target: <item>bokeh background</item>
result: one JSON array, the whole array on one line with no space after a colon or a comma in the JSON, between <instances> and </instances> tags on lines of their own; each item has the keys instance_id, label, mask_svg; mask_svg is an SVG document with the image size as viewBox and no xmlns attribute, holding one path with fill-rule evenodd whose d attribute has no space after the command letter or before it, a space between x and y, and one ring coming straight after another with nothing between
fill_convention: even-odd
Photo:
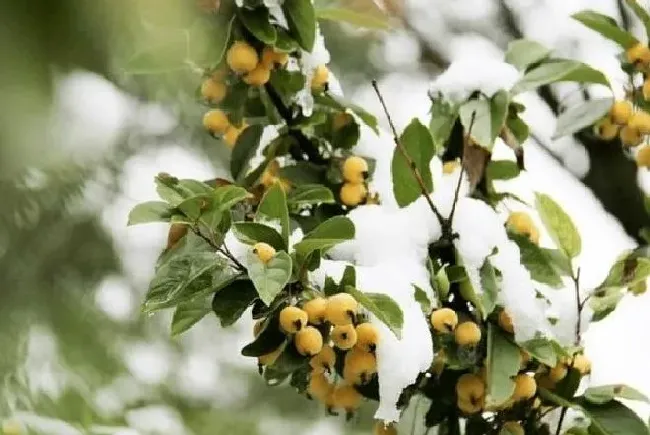
<instances>
[{"instance_id":1,"label":"bokeh background","mask_svg":"<svg viewBox=\"0 0 650 435\"><path fill-rule=\"evenodd\" d=\"M190 71L127 69L138 50L155 42L173 51L174 43L153 37L152 28L174 29L165 36L184 35L198 10L196 0L36 0L0 2L0 418L19 421L29 433L150 435L159 434L368 434L374 409L370 404L350 423L323 415L325 410L295 394L289 387L267 387L257 374L255 361L241 356L238 349L251 338L251 322L242 321L225 331L209 316L187 333L171 339L169 312L145 318L139 309L159 251L165 242L167 227L155 224L127 229L125 220L132 205L155 197L153 176L161 170L180 177L204 179L227 175L228 149L200 129L203 107L193 98L200 76ZM323 19L320 27L331 55L331 67L347 97L383 118L369 82L377 78L399 129L415 116L427 121L429 81L459 58L500 58L510 40L528 36L554 49L557 55L581 60L606 71L620 94L624 78L616 60L617 48L570 19L569 14L587 7L609 14L643 39L645 35L622 0L343 0L338 1L315 0L319 10L344 8L362 17L367 29ZM645 170L640 170L616 148L603 147L583 136L552 140L557 111L599 91L559 85L550 93L524 95L526 121L533 127L535 139L526 144L527 184L554 196L577 222L584 240L582 278L586 287L598 284L619 252L643 242L638 232L649 221L640 192L650 184ZM626 297L612 316L590 328L586 338L595 384L626 382L650 394L648 335L650 328L650 296ZM411 409L401 425L407 434L413 417L423 418L420 409ZM637 404L635 409L647 420L650 409Z\"/></svg>"}]
</instances>

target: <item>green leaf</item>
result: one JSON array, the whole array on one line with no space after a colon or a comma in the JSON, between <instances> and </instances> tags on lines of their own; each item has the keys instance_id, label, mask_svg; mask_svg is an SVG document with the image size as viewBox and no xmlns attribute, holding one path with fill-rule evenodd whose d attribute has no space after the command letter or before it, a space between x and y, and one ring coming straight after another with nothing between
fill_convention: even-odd
<instances>
[{"instance_id":1,"label":"green leaf","mask_svg":"<svg viewBox=\"0 0 650 435\"><path fill-rule=\"evenodd\" d=\"M615 20L610 17L591 10L584 10L572 15L572 18L580 22L587 27L599 33L604 37L616 43L625 49L629 48L635 45L638 41L634 36L618 26Z\"/></svg>"},{"instance_id":2,"label":"green leaf","mask_svg":"<svg viewBox=\"0 0 650 435\"><path fill-rule=\"evenodd\" d=\"M471 129L471 138L478 144L488 150L492 149L495 140L498 136L505 123L508 112L508 107L510 98L508 93L504 91L498 91L492 98L488 99L482 96L480 98L470 100L463 104L459 109L460 119L466 132Z\"/></svg>"},{"instance_id":3,"label":"green leaf","mask_svg":"<svg viewBox=\"0 0 650 435\"><path fill-rule=\"evenodd\" d=\"M573 399L578 388L582 377L581 373L575 368L570 368L565 376L562 380L558 382L554 390L555 393L569 400Z\"/></svg>"},{"instance_id":4,"label":"green leaf","mask_svg":"<svg viewBox=\"0 0 650 435\"><path fill-rule=\"evenodd\" d=\"M439 269L434 278L435 286L439 300L446 300L447 296L448 296L451 284L446 271L447 265L445 265Z\"/></svg>"},{"instance_id":5,"label":"green leaf","mask_svg":"<svg viewBox=\"0 0 650 435\"><path fill-rule=\"evenodd\" d=\"M234 180L238 182L242 181L251 158L255 156L260 143L264 128L262 125L251 125L245 129L238 138L232 152L230 166L231 173Z\"/></svg>"},{"instance_id":6,"label":"green leaf","mask_svg":"<svg viewBox=\"0 0 650 435\"><path fill-rule=\"evenodd\" d=\"M260 261L258 257L251 253L249 254L248 273L254 285L261 300L268 306L283 289L290 279L292 270L292 261L290 255L283 251L280 251L266 264Z\"/></svg>"},{"instance_id":7,"label":"green leaf","mask_svg":"<svg viewBox=\"0 0 650 435\"><path fill-rule=\"evenodd\" d=\"M513 95L538 88L545 85L560 82L570 82L600 84L610 87L610 85L605 75L601 72L579 61L558 59L552 59L543 63L528 72L516 83L511 91Z\"/></svg>"},{"instance_id":8,"label":"green leaf","mask_svg":"<svg viewBox=\"0 0 650 435\"><path fill-rule=\"evenodd\" d=\"M382 30L388 30L390 26L387 20L373 15L363 14L349 9L341 8L325 8L316 10L317 18L322 19L343 22L360 28L364 28Z\"/></svg>"},{"instance_id":9,"label":"green leaf","mask_svg":"<svg viewBox=\"0 0 650 435\"><path fill-rule=\"evenodd\" d=\"M294 250L301 260L304 261L310 253L318 249L324 254L334 246L345 241L354 238L355 232L355 227L351 220L343 216L335 216L322 223L304 237L301 241L294 245Z\"/></svg>"},{"instance_id":10,"label":"green leaf","mask_svg":"<svg viewBox=\"0 0 650 435\"><path fill-rule=\"evenodd\" d=\"M413 119L403 132L399 140L401 145L415 165L421 176L428 194L434 189L429 165L435 153L435 147L429 130L417 119ZM421 188L407 160L400 149L396 147L393 153L391 169L394 195L399 206L404 207L415 201L422 193Z\"/></svg>"},{"instance_id":11,"label":"green leaf","mask_svg":"<svg viewBox=\"0 0 650 435\"><path fill-rule=\"evenodd\" d=\"M320 203L330 204L335 202L334 196L329 188L319 184L304 184L298 186L291 191L287 199L289 206L299 206L311 204L322 204Z\"/></svg>"},{"instance_id":12,"label":"green leaf","mask_svg":"<svg viewBox=\"0 0 650 435\"><path fill-rule=\"evenodd\" d=\"M328 93L322 93L324 94L315 95L314 98L315 103L328 107L333 108L339 111L344 111L348 108L356 115L377 134L379 133L377 118L361 107L344 99L343 97L338 96Z\"/></svg>"},{"instance_id":13,"label":"green leaf","mask_svg":"<svg viewBox=\"0 0 650 435\"><path fill-rule=\"evenodd\" d=\"M598 286L596 290L601 290L611 288L629 287L646 280L650 275L650 259L643 257L636 257L631 254L618 259L611 268L605 280Z\"/></svg>"},{"instance_id":14,"label":"green leaf","mask_svg":"<svg viewBox=\"0 0 650 435\"><path fill-rule=\"evenodd\" d=\"M544 194L536 193L536 207L543 223L550 235L557 245L569 258L573 258L580 254L581 250L581 239L577 229L571 219L553 199L549 196Z\"/></svg>"},{"instance_id":15,"label":"green leaf","mask_svg":"<svg viewBox=\"0 0 650 435\"><path fill-rule=\"evenodd\" d=\"M353 265L347 265L344 270L341 280L339 284L339 288L344 291L346 286L356 287L356 271Z\"/></svg>"},{"instance_id":16,"label":"green leaf","mask_svg":"<svg viewBox=\"0 0 650 435\"><path fill-rule=\"evenodd\" d=\"M289 216L286 196L284 191L280 185L276 183L272 187L267 190L258 207L255 217L255 221L263 223L270 221L280 225L281 229L281 234L286 246L288 246L289 240Z\"/></svg>"},{"instance_id":17,"label":"green leaf","mask_svg":"<svg viewBox=\"0 0 650 435\"><path fill-rule=\"evenodd\" d=\"M572 267L571 260L564 255L559 249L541 248L542 251L558 274L562 276L571 276L573 272Z\"/></svg>"},{"instance_id":18,"label":"green leaf","mask_svg":"<svg viewBox=\"0 0 650 435\"><path fill-rule=\"evenodd\" d=\"M552 139L556 139L579 131L586 127L590 126L605 116L609 111L613 103L613 98L600 98L586 101L567 110L562 112L558 117L555 132Z\"/></svg>"},{"instance_id":19,"label":"green leaf","mask_svg":"<svg viewBox=\"0 0 650 435\"><path fill-rule=\"evenodd\" d=\"M171 336L176 336L188 330L207 315L211 311L210 306L205 297L198 297L187 302L181 303L177 306L172 319L171 332Z\"/></svg>"},{"instance_id":20,"label":"green leaf","mask_svg":"<svg viewBox=\"0 0 650 435\"><path fill-rule=\"evenodd\" d=\"M509 43L505 56L505 62L506 62L514 66L520 71L525 71L529 66L542 60L548 57L551 51L547 48L537 42L525 39L519 39Z\"/></svg>"},{"instance_id":21,"label":"green leaf","mask_svg":"<svg viewBox=\"0 0 650 435\"><path fill-rule=\"evenodd\" d=\"M285 0L282 9L287 20L289 32L302 48L310 53L314 47L316 32L316 14L311 0Z\"/></svg>"},{"instance_id":22,"label":"green leaf","mask_svg":"<svg viewBox=\"0 0 650 435\"><path fill-rule=\"evenodd\" d=\"M419 303L422 309L423 313L428 314L432 311L432 305L425 291L416 285L412 284L414 288L414 296L415 300Z\"/></svg>"},{"instance_id":23,"label":"green leaf","mask_svg":"<svg viewBox=\"0 0 650 435\"><path fill-rule=\"evenodd\" d=\"M597 405L604 404L618 398L643 402L650 403L649 398L637 390L624 384L613 384L587 388L583 395L586 400Z\"/></svg>"},{"instance_id":24,"label":"green leaf","mask_svg":"<svg viewBox=\"0 0 650 435\"><path fill-rule=\"evenodd\" d=\"M599 291L595 291L589 301L589 305L594 313L592 321L599 321L603 319L612 312L613 312L617 305L624 296L623 289L616 287L610 287Z\"/></svg>"},{"instance_id":25,"label":"green leaf","mask_svg":"<svg viewBox=\"0 0 650 435\"><path fill-rule=\"evenodd\" d=\"M650 432L648 428L635 412L628 408L620 402L613 400L605 404L599 405L593 404L585 400L580 400L579 403L582 409L591 422L589 429L590 435L648 435Z\"/></svg>"},{"instance_id":26,"label":"green leaf","mask_svg":"<svg viewBox=\"0 0 650 435\"><path fill-rule=\"evenodd\" d=\"M257 297L257 292L255 287L251 281L247 279L238 279L230 283L215 294L212 300L211 308L219 319L222 327L227 327L233 325L253 302Z\"/></svg>"},{"instance_id":27,"label":"green leaf","mask_svg":"<svg viewBox=\"0 0 650 435\"><path fill-rule=\"evenodd\" d=\"M237 8L239 19L254 37L268 45L274 45L277 38L277 33L275 27L271 24L269 12L267 8L263 6L253 9Z\"/></svg>"},{"instance_id":28,"label":"green leaf","mask_svg":"<svg viewBox=\"0 0 650 435\"><path fill-rule=\"evenodd\" d=\"M303 161L280 168L280 177L287 179L294 184L319 184L322 180L325 169L322 167L310 162Z\"/></svg>"},{"instance_id":29,"label":"green leaf","mask_svg":"<svg viewBox=\"0 0 650 435\"><path fill-rule=\"evenodd\" d=\"M236 222L233 226L235 236L241 242L249 245L253 245L258 242L266 243L272 246L277 251L287 250L287 246L282 237L276 230L264 224L253 222Z\"/></svg>"},{"instance_id":30,"label":"green leaf","mask_svg":"<svg viewBox=\"0 0 650 435\"><path fill-rule=\"evenodd\" d=\"M132 225L156 222L169 222L173 213L173 208L168 205L167 203L158 201L149 201L136 205L129 213L127 225Z\"/></svg>"},{"instance_id":31,"label":"green leaf","mask_svg":"<svg viewBox=\"0 0 650 435\"><path fill-rule=\"evenodd\" d=\"M527 237L512 232L508 232L508 237L517 244L520 250L520 255L521 261L524 266L530 273L533 280L546 284L553 288L560 288L564 285L561 277L551 263L550 259L540 247L534 243Z\"/></svg>"},{"instance_id":32,"label":"green leaf","mask_svg":"<svg viewBox=\"0 0 650 435\"><path fill-rule=\"evenodd\" d=\"M362 292L350 286L346 286L344 291L354 297L358 303L373 314L391 330L399 340L401 337L401 330L404 322L403 313L400 307L393 299L386 295L377 293L370 293Z\"/></svg>"},{"instance_id":33,"label":"green leaf","mask_svg":"<svg viewBox=\"0 0 650 435\"><path fill-rule=\"evenodd\" d=\"M530 131L528 125L520 118L518 114L514 114L510 113L506 120L506 126L507 128L516 140L519 146L523 146L524 142L528 139Z\"/></svg>"},{"instance_id":34,"label":"green leaf","mask_svg":"<svg viewBox=\"0 0 650 435\"><path fill-rule=\"evenodd\" d=\"M431 119L429 125L429 129L433 138L434 143L437 154L443 153L445 145L450 135L454 125L458 117L458 106L452 104L443 98L437 98L432 100L432 106L430 111L431 115Z\"/></svg>"},{"instance_id":35,"label":"green leaf","mask_svg":"<svg viewBox=\"0 0 650 435\"><path fill-rule=\"evenodd\" d=\"M252 196L247 190L239 186L231 185L217 187L213 192L212 195L215 202L218 206L219 211L228 211L236 204Z\"/></svg>"},{"instance_id":36,"label":"green leaf","mask_svg":"<svg viewBox=\"0 0 650 435\"><path fill-rule=\"evenodd\" d=\"M279 313L286 303L278 306L277 310L272 313L269 318L265 321L259 334L254 341L243 347L241 352L243 356L252 357L259 357L270 353L274 351L286 342L286 335L280 330L279 321Z\"/></svg>"},{"instance_id":37,"label":"green leaf","mask_svg":"<svg viewBox=\"0 0 650 435\"><path fill-rule=\"evenodd\" d=\"M494 160L489 162L486 171L486 175L489 179L496 180L509 180L515 178L520 174L520 170L516 162L508 160Z\"/></svg>"},{"instance_id":38,"label":"green leaf","mask_svg":"<svg viewBox=\"0 0 650 435\"><path fill-rule=\"evenodd\" d=\"M227 48L235 18L234 11L220 11L217 17L209 16L202 16L196 20L192 26L187 30L187 37L188 57L192 64L202 68L212 68L216 66L220 63Z\"/></svg>"},{"instance_id":39,"label":"green leaf","mask_svg":"<svg viewBox=\"0 0 650 435\"><path fill-rule=\"evenodd\" d=\"M650 15L644 6L640 5L637 0L625 0L627 5L628 5L643 24L645 28L647 37L650 39Z\"/></svg>"},{"instance_id":40,"label":"green leaf","mask_svg":"<svg viewBox=\"0 0 650 435\"><path fill-rule=\"evenodd\" d=\"M123 63L124 73L134 75L163 74L182 70L187 67L185 61L189 55L187 48L187 34L183 31L174 29L164 33L157 32L151 41L146 41L143 47L136 52Z\"/></svg>"},{"instance_id":41,"label":"green leaf","mask_svg":"<svg viewBox=\"0 0 650 435\"><path fill-rule=\"evenodd\" d=\"M499 290L497 279L494 267L490 263L487 258L480 270L480 274L481 286L484 292L480 295L484 316L484 318L492 312L496 306Z\"/></svg>"},{"instance_id":42,"label":"green leaf","mask_svg":"<svg viewBox=\"0 0 650 435\"><path fill-rule=\"evenodd\" d=\"M548 340L539 338L530 340L521 344L522 349L526 350L534 359L550 367L554 367L557 363L557 356L554 345Z\"/></svg>"},{"instance_id":43,"label":"green leaf","mask_svg":"<svg viewBox=\"0 0 650 435\"><path fill-rule=\"evenodd\" d=\"M515 385L513 379L517 374L520 368L520 357L519 348L505 337L498 328L491 323L488 323L488 336L486 366L486 371L487 375L486 382L487 386L486 399L486 406L497 406L503 403L509 399L514 391Z\"/></svg>"}]
</instances>

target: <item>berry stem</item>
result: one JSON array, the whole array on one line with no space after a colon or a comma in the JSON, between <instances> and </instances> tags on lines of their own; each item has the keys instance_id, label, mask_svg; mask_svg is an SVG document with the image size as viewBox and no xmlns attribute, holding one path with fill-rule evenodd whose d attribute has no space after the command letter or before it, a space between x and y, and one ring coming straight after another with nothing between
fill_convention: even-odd
<instances>
[{"instance_id":1,"label":"berry stem","mask_svg":"<svg viewBox=\"0 0 650 435\"><path fill-rule=\"evenodd\" d=\"M246 269L234 256L229 250L225 244L225 243L220 246L216 244L208 237L203 234L198 227L192 225L192 229L195 234L200 237L205 241L218 252L225 256L234 263L235 268L242 272L246 270Z\"/></svg>"}]
</instances>

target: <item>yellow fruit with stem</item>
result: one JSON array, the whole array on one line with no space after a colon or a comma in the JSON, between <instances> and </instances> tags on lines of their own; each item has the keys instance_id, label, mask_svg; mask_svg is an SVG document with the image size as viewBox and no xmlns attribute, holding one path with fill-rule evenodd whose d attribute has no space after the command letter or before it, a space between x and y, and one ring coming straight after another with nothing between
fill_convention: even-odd
<instances>
[{"instance_id":1,"label":"yellow fruit with stem","mask_svg":"<svg viewBox=\"0 0 650 435\"><path fill-rule=\"evenodd\" d=\"M618 136L620 129L619 125L613 124L607 117L597 123L595 126L595 130L596 134L600 139L609 141L614 139Z\"/></svg>"},{"instance_id":2,"label":"yellow fruit with stem","mask_svg":"<svg viewBox=\"0 0 650 435\"><path fill-rule=\"evenodd\" d=\"M458 378L455 389L457 396L458 397L465 400L477 400L485 396L486 387L484 381L479 375L471 373L465 373Z\"/></svg>"},{"instance_id":3,"label":"yellow fruit with stem","mask_svg":"<svg viewBox=\"0 0 650 435\"><path fill-rule=\"evenodd\" d=\"M227 87L223 82L217 81L212 78L207 78L202 82L201 87L201 95L203 99L211 103L218 104L224 99L227 94Z\"/></svg>"},{"instance_id":4,"label":"yellow fruit with stem","mask_svg":"<svg viewBox=\"0 0 650 435\"><path fill-rule=\"evenodd\" d=\"M321 352L323 345L323 338L319 330L312 326L306 326L296 333L294 337L294 344L298 353L304 356L314 356Z\"/></svg>"},{"instance_id":5,"label":"yellow fruit with stem","mask_svg":"<svg viewBox=\"0 0 650 435\"><path fill-rule=\"evenodd\" d=\"M537 385L535 380L533 377L526 374L520 374L515 377L515 388L512 397L514 401L528 400L533 397L536 393L537 389Z\"/></svg>"},{"instance_id":6,"label":"yellow fruit with stem","mask_svg":"<svg viewBox=\"0 0 650 435\"><path fill-rule=\"evenodd\" d=\"M349 414L359 408L364 397L351 385L346 384L335 387L333 391L332 403L332 407L343 409Z\"/></svg>"},{"instance_id":7,"label":"yellow fruit with stem","mask_svg":"<svg viewBox=\"0 0 650 435\"><path fill-rule=\"evenodd\" d=\"M224 134L228 129L231 125L229 120L226 114L222 111L218 109L214 109L205 113L203 117L203 125L206 130L213 134Z\"/></svg>"},{"instance_id":8,"label":"yellow fruit with stem","mask_svg":"<svg viewBox=\"0 0 650 435\"><path fill-rule=\"evenodd\" d=\"M638 167L650 168L650 146L645 146L640 149L636 155L636 162Z\"/></svg>"},{"instance_id":9,"label":"yellow fruit with stem","mask_svg":"<svg viewBox=\"0 0 650 435\"><path fill-rule=\"evenodd\" d=\"M610 109L609 113L609 117L612 123L619 125L623 125L627 124L631 117L633 113L633 108L632 104L628 101L624 100L620 100L615 102Z\"/></svg>"},{"instance_id":10,"label":"yellow fruit with stem","mask_svg":"<svg viewBox=\"0 0 650 435\"><path fill-rule=\"evenodd\" d=\"M333 387L329 382L326 376L322 373L312 373L310 377L309 383L307 389L307 393L312 397L322 402L326 402L328 395L330 395Z\"/></svg>"},{"instance_id":11,"label":"yellow fruit with stem","mask_svg":"<svg viewBox=\"0 0 650 435\"><path fill-rule=\"evenodd\" d=\"M361 350L368 352L375 352L380 338L379 335L379 331L377 327L371 323L368 322L360 324L356 327L357 340L355 346Z\"/></svg>"},{"instance_id":12,"label":"yellow fruit with stem","mask_svg":"<svg viewBox=\"0 0 650 435\"><path fill-rule=\"evenodd\" d=\"M259 57L255 49L246 42L244 41L235 41L227 51L226 58L227 65L236 73L240 74L249 72L253 70L257 67L259 61Z\"/></svg>"},{"instance_id":13,"label":"yellow fruit with stem","mask_svg":"<svg viewBox=\"0 0 650 435\"><path fill-rule=\"evenodd\" d=\"M623 146L628 147L635 147L641 144L643 140L643 136L639 130L628 125L620 129L619 134L620 139Z\"/></svg>"},{"instance_id":14,"label":"yellow fruit with stem","mask_svg":"<svg viewBox=\"0 0 650 435\"><path fill-rule=\"evenodd\" d=\"M394 424L387 424L382 421L377 421L373 427L373 435L398 435L397 429Z\"/></svg>"},{"instance_id":15,"label":"yellow fruit with stem","mask_svg":"<svg viewBox=\"0 0 650 435\"><path fill-rule=\"evenodd\" d=\"M650 113L640 110L634 113L633 113L628 122L627 127L638 130L638 132L642 135L650 134Z\"/></svg>"},{"instance_id":16,"label":"yellow fruit with stem","mask_svg":"<svg viewBox=\"0 0 650 435\"><path fill-rule=\"evenodd\" d=\"M574 357L573 364L573 368L579 371L581 375L585 375L591 373L591 361L583 354L579 354Z\"/></svg>"},{"instance_id":17,"label":"yellow fruit with stem","mask_svg":"<svg viewBox=\"0 0 650 435\"><path fill-rule=\"evenodd\" d=\"M635 64L639 64L643 66L647 65L650 61L650 48L645 44L640 42L632 47L626 50L626 57L629 63Z\"/></svg>"},{"instance_id":18,"label":"yellow fruit with stem","mask_svg":"<svg viewBox=\"0 0 650 435\"><path fill-rule=\"evenodd\" d=\"M347 352L344 360L343 377L346 382L350 384L357 385L364 384L370 381L372 377L376 372L376 359L374 354L353 348L353 349Z\"/></svg>"},{"instance_id":19,"label":"yellow fruit with stem","mask_svg":"<svg viewBox=\"0 0 650 435\"><path fill-rule=\"evenodd\" d=\"M326 320L336 326L351 324L355 320L358 307L357 301L349 293L339 293L329 297L327 300L327 305L325 315Z\"/></svg>"},{"instance_id":20,"label":"yellow fruit with stem","mask_svg":"<svg viewBox=\"0 0 650 435\"><path fill-rule=\"evenodd\" d=\"M532 219L526 212L511 212L507 220L506 226L513 231L517 233L528 237L533 243L538 244L539 242L539 232Z\"/></svg>"},{"instance_id":21,"label":"yellow fruit with stem","mask_svg":"<svg viewBox=\"0 0 650 435\"><path fill-rule=\"evenodd\" d=\"M430 321L432 326L437 332L442 333L450 333L454 331L458 323L458 317L455 311L449 308L441 308L433 311L430 317Z\"/></svg>"},{"instance_id":22,"label":"yellow fruit with stem","mask_svg":"<svg viewBox=\"0 0 650 435\"><path fill-rule=\"evenodd\" d=\"M345 325L339 325L334 327L331 332L330 336L334 345L340 349L345 350L351 349L355 345L357 341L357 334L354 325L350 324Z\"/></svg>"},{"instance_id":23,"label":"yellow fruit with stem","mask_svg":"<svg viewBox=\"0 0 650 435\"><path fill-rule=\"evenodd\" d=\"M253 253L258 257L261 262L265 264L269 262L274 256L276 252L275 248L268 244L263 242L257 242L253 247Z\"/></svg>"},{"instance_id":24,"label":"yellow fruit with stem","mask_svg":"<svg viewBox=\"0 0 650 435\"><path fill-rule=\"evenodd\" d=\"M364 182L368 175L369 168L366 160L361 157L357 156L351 156L346 159L343 164L342 172L344 180L350 183L359 184Z\"/></svg>"},{"instance_id":25,"label":"yellow fruit with stem","mask_svg":"<svg viewBox=\"0 0 650 435\"><path fill-rule=\"evenodd\" d=\"M324 86L327 82L329 78L329 72L328 68L324 65L319 65L314 71L312 78L311 85L312 89L318 90Z\"/></svg>"},{"instance_id":26,"label":"yellow fruit with stem","mask_svg":"<svg viewBox=\"0 0 650 435\"><path fill-rule=\"evenodd\" d=\"M340 198L342 203L347 206L357 206L364 200L367 195L367 189L363 183L351 183L347 182L343 184L340 190Z\"/></svg>"},{"instance_id":27,"label":"yellow fruit with stem","mask_svg":"<svg viewBox=\"0 0 650 435\"><path fill-rule=\"evenodd\" d=\"M309 322L314 325L320 325L325 321L327 305L328 303L326 299L321 297L317 297L308 301L303 304L303 310L307 313Z\"/></svg>"},{"instance_id":28,"label":"yellow fruit with stem","mask_svg":"<svg viewBox=\"0 0 650 435\"><path fill-rule=\"evenodd\" d=\"M246 84L253 86L262 86L269 81L271 72L269 68L263 64L259 64L255 69L244 75L243 80Z\"/></svg>"},{"instance_id":29,"label":"yellow fruit with stem","mask_svg":"<svg viewBox=\"0 0 650 435\"><path fill-rule=\"evenodd\" d=\"M508 313L504 310L501 310L498 316L498 323L501 328L505 331L509 333L514 333L514 328L512 320Z\"/></svg>"},{"instance_id":30,"label":"yellow fruit with stem","mask_svg":"<svg viewBox=\"0 0 650 435\"><path fill-rule=\"evenodd\" d=\"M567 366L559 361L555 366L550 369L548 373L548 378L552 381L550 382L556 383L560 381L565 378L568 372Z\"/></svg>"},{"instance_id":31,"label":"yellow fruit with stem","mask_svg":"<svg viewBox=\"0 0 650 435\"><path fill-rule=\"evenodd\" d=\"M261 63L271 70L275 65L283 66L287 64L289 56L287 52L277 52L271 47L268 46L263 49Z\"/></svg>"},{"instance_id":32,"label":"yellow fruit with stem","mask_svg":"<svg viewBox=\"0 0 650 435\"><path fill-rule=\"evenodd\" d=\"M463 346L472 346L476 345L480 342L481 338L481 330L479 326L475 323L471 321L467 321L460 324L456 327L455 332L455 340L458 345Z\"/></svg>"},{"instance_id":33,"label":"yellow fruit with stem","mask_svg":"<svg viewBox=\"0 0 650 435\"><path fill-rule=\"evenodd\" d=\"M223 137L223 139L227 146L231 149L235 146L239 137L248 125L244 122L241 127L237 127L231 124L227 129Z\"/></svg>"},{"instance_id":34,"label":"yellow fruit with stem","mask_svg":"<svg viewBox=\"0 0 650 435\"><path fill-rule=\"evenodd\" d=\"M303 310L294 306L289 306L282 309L279 316L279 321L281 329L286 333L291 334L295 334L308 324L308 314Z\"/></svg>"},{"instance_id":35,"label":"yellow fruit with stem","mask_svg":"<svg viewBox=\"0 0 650 435\"><path fill-rule=\"evenodd\" d=\"M325 372L330 373L334 370L334 368L336 361L336 354L333 348L328 345L324 345L319 353L314 356L310 359L310 365L313 373L321 373Z\"/></svg>"}]
</instances>

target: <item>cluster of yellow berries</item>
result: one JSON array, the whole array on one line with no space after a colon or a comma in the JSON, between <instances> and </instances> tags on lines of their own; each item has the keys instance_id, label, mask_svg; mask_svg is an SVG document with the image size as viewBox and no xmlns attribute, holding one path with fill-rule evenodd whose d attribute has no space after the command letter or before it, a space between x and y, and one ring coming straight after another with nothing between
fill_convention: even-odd
<instances>
[{"instance_id":1,"label":"cluster of yellow berries","mask_svg":"<svg viewBox=\"0 0 650 435\"><path fill-rule=\"evenodd\" d=\"M582 377L591 373L591 361L583 354L577 354L573 357L565 358L562 359L553 367L540 366L540 367L536 375L537 381L539 385L551 390L555 388L557 384L567 376L569 368L570 366L579 372Z\"/></svg>"},{"instance_id":2,"label":"cluster of yellow berries","mask_svg":"<svg viewBox=\"0 0 650 435\"><path fill-rule=\"evenodd\" d=\"M368 193L365 181L368 175L368 165L365 159L358 156L351 156L344 161L342 169L342 174L345 181L340 190L339 194L342 204L349 206L357 206L366 198Z\"/></svg>"},{"instance_id":3,"label":"cluster of yellow berries","mask_svg":"<svg viewBox=\"0 0 650 435\"><path fill-rule=\"evenodd\" d=\"M531 242L538 245L540 235L539 231L531 217L526 212L512 212L509 216L506 222L507 228L516 233L528 237Z\"/></svg>"},{"instance_id":4,"label":"cluster of yellow berries","mask_svg":"<svg viewBox=\"0 0 650 435\"><path fill-rule=\"evenodd\" d=\"M278 183L286 194L291 188L291 183L286 179L280 177L279 174L280 170L280 166L279 162L274 158L268 165L262 174L260 178L260 182L264 187L266 189Z\"/></svg>"},{"instance_id":5,"label":"cluster of yellow berries","mask_svg":"<svg viewBox=\"0 0 650 435\"><path fill-rule=\"evenodd\" d=\"M479 326L474 321L465 321L459 324L459 319L457 313L453 310L449 308L441 308L432 312L430 316L430 322L435 332L439 334L454 334L454 339L459 346L475 346L480 342L482 334Z\"/></svg>"},{"instance_id":6,"label":"cluster of yellow berries","mask_svg":"<svg viewBox=\"0 0 650 435\"><path fill-rule=\"evenodd\" d=\"M607 140L611 140L618 136L623 146L631 148L639 146L644 142L644 138L650 133L650 114L640 109L635 111L631 102L624 100L614 102L607 116L596 124L596 131L600 138ZM636 156L636 160L639 167L643 167L650 168L650 147L646 145L639 149ZM650 80L647 80L643 86L644 98L650 100Z\"/></svg>"}]
</instances>

